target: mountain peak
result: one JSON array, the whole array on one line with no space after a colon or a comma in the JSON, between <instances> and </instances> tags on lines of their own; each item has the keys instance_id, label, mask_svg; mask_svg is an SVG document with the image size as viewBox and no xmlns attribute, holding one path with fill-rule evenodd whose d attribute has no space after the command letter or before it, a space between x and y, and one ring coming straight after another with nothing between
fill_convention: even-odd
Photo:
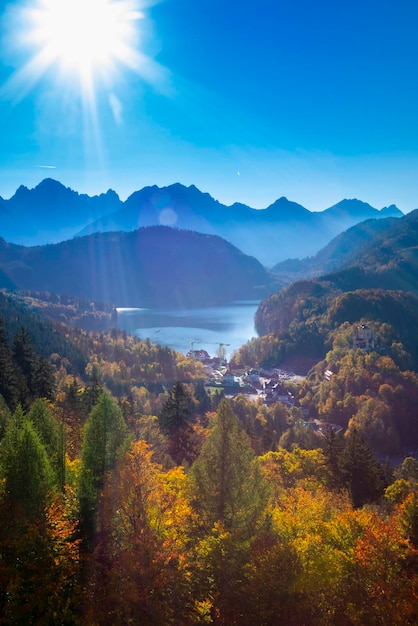
<instances>
[{"instance_id":1,"label":"mountain peak","mask_svg":"<svg viewBox=\"0 0 418 626\"><path fill-rule=\"evenodd\" d=\"M380 210L380 215L383 217L401 217L404 215L402 211L394 204L391 204L390 206L384 207Z\"/></svg>"},{"instance_id":2,"label":"mountain peak","mask_svg":"<svg viewBox=\"0 0 418 626\"><path fill-rule=\"evenodd\" d=\"M340 212L344 211L348 212L352 215L355 215L357 213L363 213L366 211L377 212L377 209L373 207L369 204L363 201L356 198L349 199L345 198L325 211L335 212L339 211Z\"/></svg>"},{"instance_id":3,"label":"mountain peak","mask_svg":"<svg viewBox=\"0 0 418 626\"><path fill-rule=\"evenodd\" d=\"M66 189L64 185L60 182L52 178L48 177L44 179L34 188L37 189L46 189L50 190L53 189Z\"/></svg>"},{"instance_id":4,"label":"mountain peak","mask_svg":"<svg viewBox=\"0 0 418 626\"><path fill-rule=\"evenodd\" d=\"M273 203L266 208L265 211L271 213L273 212L277 215L288 218L303 217L310 215L311 213L308 209L297 203L289 200L284 196L282 196Z\"/></svg>"}]
</instances>

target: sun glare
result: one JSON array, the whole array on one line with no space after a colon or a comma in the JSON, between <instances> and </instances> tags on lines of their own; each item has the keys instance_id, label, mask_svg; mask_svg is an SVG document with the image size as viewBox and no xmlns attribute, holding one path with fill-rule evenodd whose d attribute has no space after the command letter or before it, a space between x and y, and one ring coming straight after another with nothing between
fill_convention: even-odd
<instances>
[{"instance_id":1,"label":"sun glare","mask_svg":"<svg viewBox=\"0 0 418 626\"><path fill-rule=\"evenodd\" d=\"M40 0L35 8L29 11L28 39L38 52L39 61L48 66L56 64L66 73L76 73L82 82L91 81L96 73L111 73L119 63L131 66L135 65L138 32L137 22L142 16L133 3L125 0L118 1L106 0Z\"/></svg>"},{"instance_id":2,"label":"sun glare","mask_svg":"<svg viewBox=\"0 0 418 626\"><path fill-rule=\"evenodd\" d=\"M145 0L30 0L11 6L9 13L9 40L3 52L10 48L10 54L19 61L21 67L13 73L0 90L1 95L20 101L43 77L52 78L81 91L83 99L93 98L100 85L110 88L124 69L135 72L144 80L164 92L168 75L167 71L143 51L145 29L149 25L141 9ZM20 63L25 54L27 58L26 63Z\"/></svg>"},{"instance_id":3,"label":"sun glare","mask_svg":"<svg viewBox=\"0 0 418 626\"><path fill-rule=\"evenodd\" d=\"M167 96L171 88L171 76L167 69L146 53L147 44L152 43L152 21L143 11L160 0L18 0L15 4L11 3L5 13L3 39L0 53L6 60L6 66L14 65L16 69L0 87L0 99L8 99L16 105L32 92L45 128L51 133L53 126L63 133L81 122L86 155L95 155L101 169L106 149L102 141L104 121L110 113L117 126L122 126L132 110L130 95L136 87L135 79L127 81L128 73Z\"/></svg>"}]
</instances>

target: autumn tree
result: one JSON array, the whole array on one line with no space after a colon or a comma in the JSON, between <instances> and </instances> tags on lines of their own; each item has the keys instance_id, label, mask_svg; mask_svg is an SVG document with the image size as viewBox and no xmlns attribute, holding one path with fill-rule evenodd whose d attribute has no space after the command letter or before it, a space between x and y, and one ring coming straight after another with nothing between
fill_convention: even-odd
<instances>
[{"instance_id":1,"label":"autumn tree","mask_svg":"<svg viewBox=\"0 0 418 626\"><path fill-rule=\"evenodd\" d=\"M98 528L98 544L91 558L90 580L86 588L87 612L85 616L86 623L124 625L130 623L139 623L144 626L159 624L176 626L193 624L193 605L190 593L190 572L187 565L186 549L190 540L188 531L192 523L192 514L186 495L187 478L182 467L177 467L166 473L162 472L161 466L154 462L151 448L143 441L138 441L118 463L115 472L108 476L101 500Z\"/></svg>"},{"instance_id":2,"label":"autumn tree","mask_svg":"<svg viewBox=\"0 0 418 626\"><path fill-rule=\"evenodd\" d=\"M0 552L2 557L0 561L0 625L14 624L18 625L41 624L77 624L79 609L79 543L76 537L76 521L71 513L70 494L68 498L61 494L51 497L43 510L39 508L37 517L27 517L22 507L17 510L7 497L0 498Z\"/></svg>"}]
</instances>

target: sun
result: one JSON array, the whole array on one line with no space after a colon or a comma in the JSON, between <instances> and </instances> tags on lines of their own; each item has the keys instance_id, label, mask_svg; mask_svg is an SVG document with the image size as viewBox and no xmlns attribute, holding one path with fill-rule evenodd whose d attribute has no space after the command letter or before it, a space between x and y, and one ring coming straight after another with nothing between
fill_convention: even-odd
<instances>
[{"instance_id":1,"label":"sun","mask_svg":"<svg viewBox=\"0 0 418 626\"><path fill-rule=\"evenodd\" d=\"M27 40L34 49L36 54L34 58L42 71L55 65L67 76L77 75L82 84L91 83L97 76L109 78L119 64L134 67L138 60L138 22L143 16L133 1L124 0L38 0L36 6L27 10L27 23L26 32Z\"/></svg>"},{"instance_id":2,"label":"sun","mask_svg":"<svg viewBox=\"0 0 418 626\"><path fill-rule=\"evenodd\" d=\"M150 23L142 7L156 4L161 0L23 0L14 5L10 4L7 45L2 45L4 53L17 60L19 67L0 89L0 96L8 97L15 101L23 99L34 86L45 78L62 84L66 91L70 88L79 91L84 102L93 101L99 89L104 86L111 95L113 85L125 70L136 73L140 78L162 92L166 91L169 84L169 72L144 51L144 40L150 40Z\"/></svg>"},{"instance_id":3,"label":"sun","mask_svg":"<svg viewBox=\"0 0 418 626\"><path fill-rule=\"evenodd\" d=\"M26 99L33 107L36 132L49 135L66 136L81 138L87 159L98 161L97 168L102 168L110 148L104 141L108 125L113 123L112 129L125 127L136 113L132 94L146 93L149 87L160 95L169 96L172 92L172 73L153 57L158 46L154 38L153 22L148 10L162 0L16 0L8 5L4 13L0 53L6 68L15 68L0 87L0 100L11 102L14 108Z\"/></svg>"}]
</instances>

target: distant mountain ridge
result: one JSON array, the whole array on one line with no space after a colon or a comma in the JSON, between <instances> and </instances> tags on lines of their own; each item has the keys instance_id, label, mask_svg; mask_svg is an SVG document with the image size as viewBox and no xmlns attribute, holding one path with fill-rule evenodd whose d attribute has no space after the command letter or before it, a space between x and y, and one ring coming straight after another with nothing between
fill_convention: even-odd
<instances>
[{"instance_id":1,"label":"distant mountain ridge","mask_svg":"<svg viewBox=\"0 0 418 626\"><path fill-rule=\"evenodd\" d=\"M113 304L120 307L154 307L183 309L224 304L237 300L260 299L280 287L259 261L244 254L231 244L216 236L207 235L160 226L153 226L130 232L119 232L99 233L66 241L61 243L34 247L25 247L0 240L0 287L57 293L93 301Z\"/></svg>"},{"instance_id":2,"label":"distant mountain ridge","mask_svg":"<svg viewBox=\"0 0 418 626\"><path fill-rule=\"evenodd\" d=\"M302 259L288 259L279 263L271 269L283 282L292 282L301 278L311 278L338 270L351 264L355 264L364 254L369 245L390 233L392 229L396 230L398 218L387 218L366 220L353 226L339 234L313 256Z\"/></svg>"},{"instance_id":3,"label":"distant mountain ridge","mask_svg":"<svg viewBox=\"0 0 418 626\"><path fill-rule=\"evenodd\" d=\"M144 226L165 225L222 237L249 255L254 256L268 267L287 258L302 258L314 254L334 237L351 226L366 219L386 217L402 217L402 212L393 205L379 210L359 200L345 200L321 212L312 212L301 205L282 197L264 209L257 210L239 202L227 207L193 185L186 187L178 183L166 187L150 186L135 192L123 203L113 190L94 197L78 193L52 179L46 179L31 191L22 185L10 200L0 199L0 236L11 242L27 245L54 243L76 236L82 236L96 232L121 231L131 231Z\"/></svg>"},{"instance_id":4,"label":"distant mountain ridge","mask_svg":"<svg viewBox=\"0 0 418 626\"><path fill-rule=\"evenodd\" d=\"M24 245L34 245L59 242L72 237L86 224L121 208L122 203L117 194L111 190L97 196L89 196L77 192L48 177L31 190L21 185L10 199L6 200L0 197L0 236L8 241Z\"/></svg>"}]
</instances>

